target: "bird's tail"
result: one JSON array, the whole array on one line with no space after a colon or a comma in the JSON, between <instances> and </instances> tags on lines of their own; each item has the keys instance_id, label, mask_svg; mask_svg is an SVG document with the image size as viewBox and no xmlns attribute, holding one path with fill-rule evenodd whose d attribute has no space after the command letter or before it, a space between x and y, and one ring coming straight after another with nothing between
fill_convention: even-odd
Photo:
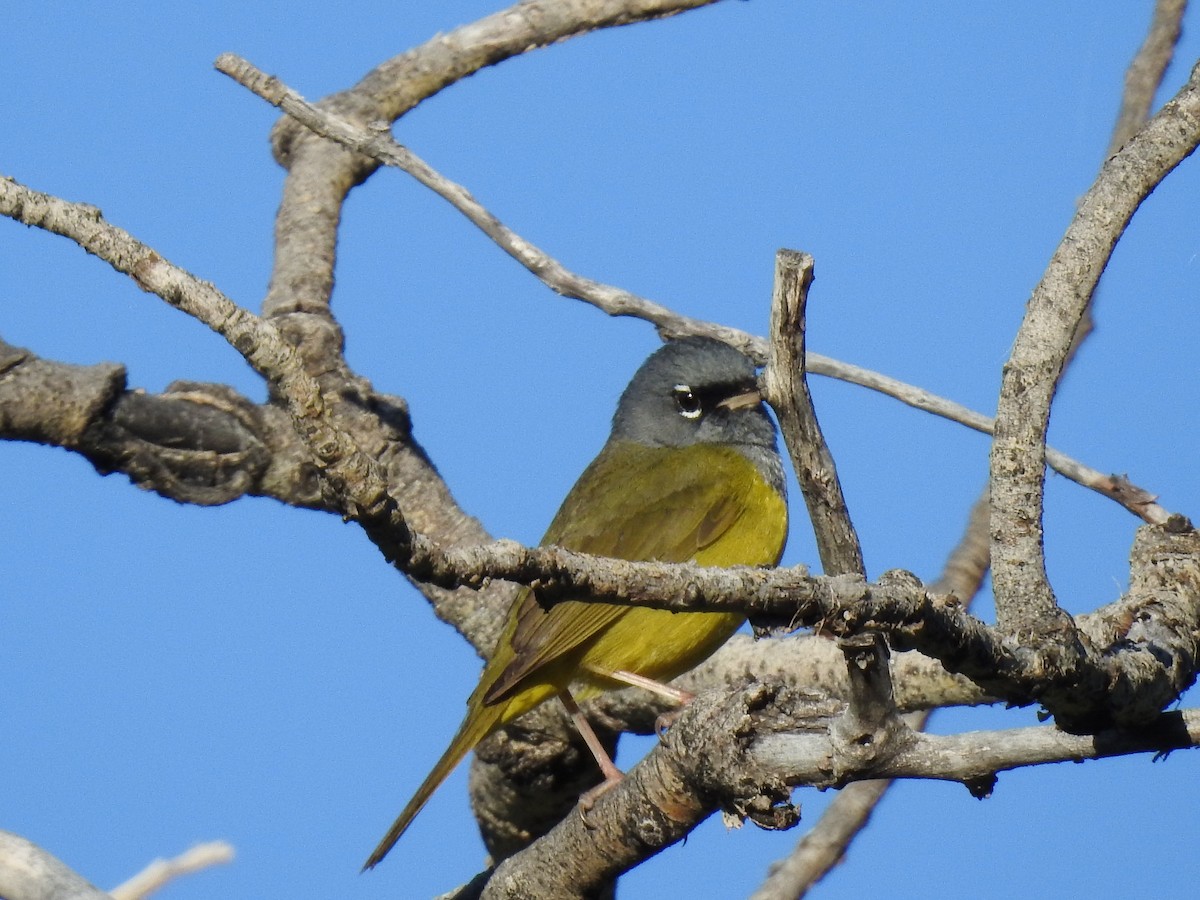
<instances>
[{"instance_id":1,"label":"bird's tail","mask_svg":"<svg viewBox=\"0 0 1200 900\"><path fill-rule=\"evenodd\" d=\"M380 862L392 848L435 791L467 754L485 737L502 723L506 705L484 706L473 696L469 705L468 713L449 746L362 867L364 871L372 868Z\"/></svg>"}]
</instances>

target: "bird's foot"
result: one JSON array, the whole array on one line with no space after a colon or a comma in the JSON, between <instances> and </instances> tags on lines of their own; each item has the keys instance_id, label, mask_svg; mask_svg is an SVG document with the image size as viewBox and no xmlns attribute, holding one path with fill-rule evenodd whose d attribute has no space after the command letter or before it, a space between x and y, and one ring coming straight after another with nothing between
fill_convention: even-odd
<instances>
[{"instance_id":1,"label":"bird's foot","mask_svg":"<svg viewBox=\"0 0 1200 900\"><path fill-rule=\"evenodd\" d=\"M578 802L578 807L581 819L586 827L592 828L587 815L593 807L596 801L604 794L624 780L624 775L618 771L609 775L602 782L581 795Z\"/></svg>"}]
</instances>

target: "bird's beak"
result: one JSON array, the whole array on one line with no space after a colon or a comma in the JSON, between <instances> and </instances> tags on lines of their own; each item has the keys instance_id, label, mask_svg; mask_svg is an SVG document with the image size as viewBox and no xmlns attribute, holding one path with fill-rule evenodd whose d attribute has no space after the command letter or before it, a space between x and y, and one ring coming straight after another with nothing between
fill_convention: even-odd
<instances>
[{"instance_id":1,"label":"bird's beak","mask_svg":"<svg viewBox=\"0 0 1200 900\"><path fill-rule=\"evenodd\" d=\"M758 405L762 399L761 393L756 388L725 399L718 402L717 406L723 408L733 411L738 410L752 408Z\"/></svg>"}]
</instances>

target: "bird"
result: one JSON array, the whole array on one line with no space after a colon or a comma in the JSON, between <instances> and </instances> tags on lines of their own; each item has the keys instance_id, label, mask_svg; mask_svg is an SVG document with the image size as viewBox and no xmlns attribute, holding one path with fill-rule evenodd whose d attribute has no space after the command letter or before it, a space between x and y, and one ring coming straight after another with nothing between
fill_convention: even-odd
<instances>
[{"instance_id":1,"label":"bird","mask_svg":"<svg viewBox=\"0 0 1200 900\"><path fill-rule=\"evenodd\" d=\"M569 491L541 543L600 556L671 563L692 561L703 566L773 566L779 563L787 537L788 519L783 464L777 448L775 427L758 392L755 362L734 347L709 337L669 339L645 360L619 398L608 441ZM483 738L545 701L558 696L601 767L604 789L622 776L595 735L577 703L606 691L634 684L685 702L689 695L664 684L710 657L746 619L739 612L673 612L643 607L565 600L545 608L528 587L515 598L497 645L467 703L467 714L450 744L362 867L370 870L386 856L440 784Z\"/></svg>"}]
</instances>

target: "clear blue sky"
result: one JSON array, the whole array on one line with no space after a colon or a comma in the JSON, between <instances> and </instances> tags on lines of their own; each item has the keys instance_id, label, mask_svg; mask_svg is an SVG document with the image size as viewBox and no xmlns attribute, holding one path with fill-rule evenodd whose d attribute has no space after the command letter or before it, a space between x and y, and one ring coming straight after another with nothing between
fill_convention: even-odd
<instances>
[{"instance_id":1,"label":"clear blue sky","mask_svg":"<svg viewBox=\"0 0 1200 900\"><path fill-rule=\"evenodd\" d=\"M811 348L903 378L989 413L1023 305L1103 156L1127 63L1144 34L1151 3L857 4L753 0L575 40L484 71L425 103L397 126L399 138L569 267L693 314L764 333L776 247L806 249L818 260L809 318ZM360 877L359 864L452 734L478 662L357 531L332 517L247 499L219 509L187 508L137 490L58 449L0 444L0 825L39 842L103 888L201 839L226 838L238 847L236 863L172 884L163 900L218 897L370 898L431 896L473 875L483 856L466 804L465 767L450 780L383 866ZM281 173L267 153L274 111L211 69L219 52L237 51L313 99L350 85L377 63L440 32L500 8L501 2L67 5L9 2L0 41L0 171L35 188L100 206L108 218L253 309L265 291ZM603 441L617 393L656 340L646 324L613 320L549 293L444 204L396 171L383 171L353 193L346 209L334 296L352 364L379 387L410 399L418 434L463 504L495 535L536 542L570 484ZM890 795L821 896L1193 896L1200 876L1200 757L1181 753L1006 774L985 803L952 785L907 783ZM1161 493L1164 506L1200 518L1196 455L1200 165L1191 159L1139 211L1100 289L1096 329L1054 406L1051 439L1063 450ZM174 379L225 381L261 398L259 382L224 342L65 241L0 220L0 335L55 360L127 363L132 384L157 391ZM934 576L985 479L984 438L853 388L818 381L813 390L874 575L895 566ZM1048 487L1047 543L1052 581L1064 605L1078 613L1114 599L1124 587L1135 520L1110 503L1055 476ZM714 821L625 880L621 898L744 896L800 835L727 830ZM1030 724L1033 710L941 714L937 730ZM1165 91L1173 94L1200 53L1195 12ZM812 540L798 504L786 563L815 562ZM808 823L827 797L798 792ZM629 742L620 760L627 765L647 744Z\"/></svg>"}]
</instances>

